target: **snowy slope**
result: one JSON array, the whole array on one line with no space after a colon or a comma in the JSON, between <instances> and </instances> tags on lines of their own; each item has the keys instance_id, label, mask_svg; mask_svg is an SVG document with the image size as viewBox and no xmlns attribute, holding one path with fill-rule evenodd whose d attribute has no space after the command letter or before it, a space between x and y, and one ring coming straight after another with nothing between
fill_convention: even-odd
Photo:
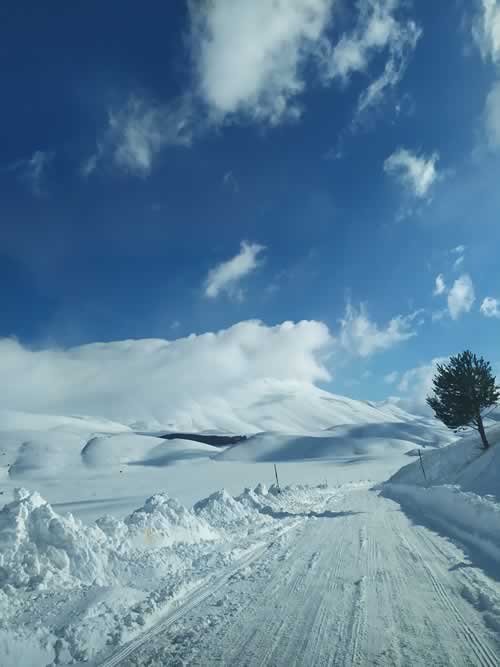
<instances>
[{"instance_id":1,"label":"snowy slope","mask_svg":"<svg viewBox=\"0 0 500 667\"><path fill-rule=\"evenodd\" d=\"M103 436L97 436L89 440L81 451L81 459L85 464L97 467L122 464L135 465L164 466L181 460L210 458L220 453L220 448L190 440L177 439L171 440L165 440L160 438L132 433Z\"/></svg>"},{"instance_id":2,"label":"snowy slope","mask_svg":"<svg viewBox=\"0 0 500 667\"><path fill-rule=\"evenodd\" d=\"M447 447L423 452L422 456L426 477L425 481L419 460L404 467L392 476L388 482L396 484L423 486L427 485L458 484L463 491L470 491L480 495L496 495L500 500L500 425L489 428L487 432L491 447L488 451L481 450L480 439L477 433L468 436Z\"/></svg>"},{"instance_id":3,"label":"snowy slope","mask_svg":"<svg viewBox=\"0 0 500 667\"><path fill-rule=\"evenodd\" d=\"M407 440L387 437L374 437L366 436L354 437L347 435L332 435L324 432L308 435L292 435L272 432L258 434L251 437L246 441L230 447L218 456L216 460L227 461L265 461L276 462L283 461L330 460L350 458L357 458L361 459L372 456L390 456L390 452L407 452L413 443Z\"/></svg>"},{"instance_id":4,"label":"snowy slope","mask_svg":"<svg viewBox=\"0 0 500 667\"><path fill-rule=\"evenodd\" d=\"M348 424L378 423L388 421L412 420L416 418L401 411L395 415L370 403L336 395L320 389L309 383L268 379L260 379L238 385L228 394L208 394L201 399L185 401L182 405L164 406L161 420L151 419L132 420L132 416L126 422L138 431L158 432L162 430L192 432L200 431L225 432L240 434L267 431L302 433L314 432L337 425Z\"/></svg>"}]
</instances>

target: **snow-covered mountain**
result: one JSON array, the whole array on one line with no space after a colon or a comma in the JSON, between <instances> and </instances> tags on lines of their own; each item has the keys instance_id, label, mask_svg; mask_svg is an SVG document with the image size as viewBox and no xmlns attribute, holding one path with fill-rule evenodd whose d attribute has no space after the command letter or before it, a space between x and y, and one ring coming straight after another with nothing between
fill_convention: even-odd
<instances>
[{"instance_id":1,"label":"snow-covered mountain","mask_svg":"<svg viewBox=\"0 0 500 667\"><path fill-rule=\"evenodd\" d=\"M396 449L405 452L417 446L440 446L452 442L455 436L436 421L408 414L393 405L383 406L332 394L306 383L260 380L241 386L232 393L231 399L210 397L202 403L196 402L173 409L165 423L155 421L124 424L87 416L63 416L27 413L4 410L0 412L0 476L21 479L35 477L54 477L65 471L97 469L103 466L138 465L159 467L194 458L255 461L276 460L329 459L333 457L371 455ZM169 431L230 433L249 436L247 440L222 452L219 448L183 439L181 434L176 440L163 440L160 436Z\"/></svg>"}]
</instances>

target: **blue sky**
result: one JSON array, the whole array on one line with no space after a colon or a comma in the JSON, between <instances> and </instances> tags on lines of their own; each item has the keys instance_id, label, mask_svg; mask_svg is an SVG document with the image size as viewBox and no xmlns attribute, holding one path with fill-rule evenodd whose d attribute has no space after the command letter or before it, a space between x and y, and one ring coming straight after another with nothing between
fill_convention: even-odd
<instances>
[{"instance_id":1,"label":"blue sky","mask_svg":"<svg viewBox=\"0 0 500 667\"><path fill-rule=\"evenodd\" d=\"M432 360L469 347L497 363L500 319L499 221L500 78L500 3L493 1L422 3L393 0L287 0L150 3L145 7L126 1L117 6L99 2L48 7L20 0L3 4L0 37L3 58L0 187L0 282L2 310L0 337L14 336L27 348L42 349L132 338L174 338L227 328L243 320L258 319L270 326L289 320L319 320L330 328L334 349L325 362L334 379L325 385L337 392L374 400L406 390L421 368L425 378Z\"/></svg>"}]
</instances>

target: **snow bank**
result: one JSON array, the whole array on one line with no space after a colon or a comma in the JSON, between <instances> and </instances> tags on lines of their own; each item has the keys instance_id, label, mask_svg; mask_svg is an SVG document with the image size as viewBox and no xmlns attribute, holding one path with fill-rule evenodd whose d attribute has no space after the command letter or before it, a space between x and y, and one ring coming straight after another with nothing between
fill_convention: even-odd
<instances>
[{"instance_id":1,"label":"snow bank","mask_svg":"<svg viewBox=\"0 0 500 667\"><path fill-rule=\"evenodd\" d=\"M389 483L421 486L445 484L457 484L465 491L470 491L479 495L494 495L500 500L500 432L500 425L488 429L488 438L492 446L489 450L485 451L481 448L479 436L475 433L457 441L456 443L443 448L421 452L426 476L424 480L420 461L417 460L402 468L389 479Z\"/></svg>"},{"instance_id":2,"label":"snow bank","mask_svg":"<svg viewBox=\"0 0 500 667\"><path fill-rule=\"evenodd\" d=\"M142 508L134 512L123 521L106 516L94 525L87 526L70 515L61 516L36 492L31 493L23 489L16 489L14 501L4 506L0 513L0 589L21 588L40 589L77 587L81 585L110 585L120 579L130 563L140 557L136 550L148 550L153 546L172 546L178 544L194 544L218 539L218 534L214 528L166 494L158 494L148 499Z\"/></svg>"},{"instance_id":3,"label":"snow bank","mask_svg":"<svg viewBox=\"0 0 500 667\"><path fill-rule=\"evenodd\" d=\"M148 499L142 508L138 509L125 519L124 523L129 529L130 536L135 536L140 533L142 541L145 533L150 535L156 545L170 546L178 542L189 544L197 543L206 540L215 540L219 536L202 517L197 516L174 499L164 493L155 495Z\"/></svg>"},{"instance_id":4,"label":"snow bank","mask_svg":"<svg viewBox=\"0 0 500 667\"><path fill-rule=\"evenodd\" d=\"M194 505L193 509L196 515L204 519L211 525L226 530L231 529L237 524L241 524L246 525L259 519L263 519L255 511L231 496L224 489L214 493L207 498L200 501Z\"/></svg>"},{"instance_id":5,"label":"snow bank","mask_svg":"<svg viewBox=\"0 0 500 667\"><path fill-rule=\"evenodd\" d=\"M66 517L58 516L38 493L31 493L23 489L16 489L13 502L6 505L0 512L0 585L5 591L6 587L41 589L57 586L74 586L77 582L87 584L102 582L104 584L109 578L106 574L109 562L109 551L105 534L97 527L85 526L71 516Z\"/></svg>"},{"instance_id":6,"label":"snow bank","mask_svg":"<svg viewBox=\"0 0 500 667\"><path fill-rule=\"evenodd\" d=\"M444 485L425 488L393 483L387 483L383 486L382 495L396 500L409 515L456 538L462 543L473 547L488 557L500 563L500 505L491 496L483 497L473 493L463 491L456 486Z\"/></svg>"},{"instance_id":7,"label":"snow bank","mask_svg":"<svg viewBox=\"0 0 500 667\"><path fill-rule=\"evenodd\" d=\"M262 542L280 534L288 517L294 523L305 512L331 501L336 491L324 487L288 486L280 494L276 488L259 484L253 489L247 489L235 499L223 489L196 503L192 511L164 493L154 495L122 521L112 516L105 516L88 526L68 515L61 516L36 492L16 488L14 500L0 509L0 651L2 666L13 667L19 664L73 664L92 660L100 650L128 641L199 583L214 575ZM273 511L280 511L279 521L273 518Z\"/></svg>"}]
</instances>

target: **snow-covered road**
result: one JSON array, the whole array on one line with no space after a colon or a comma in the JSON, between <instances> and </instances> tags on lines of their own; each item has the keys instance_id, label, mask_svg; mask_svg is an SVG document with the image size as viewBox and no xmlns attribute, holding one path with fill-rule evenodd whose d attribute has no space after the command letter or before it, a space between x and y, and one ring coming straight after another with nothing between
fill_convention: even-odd
<instances>
[{"instance_id":1,"label":"snow-covered road","mask_svg":"<svg viewBox=\"0 0 500 667\"><path fill-rule=\"evenodd\" d=\"M358 484L347 488L345 494L311 516L304 517L300 525L265 551L263 556L231 578L213 594L183 615L181 619L119 663L125 665L257 665L261 666L322 665L441 665L494 667L500 664L499 628L491 608L500 598L500 586L467 560L462 551L446 539L410 521L397 504Z\"/></svg>"}]
</instances>

